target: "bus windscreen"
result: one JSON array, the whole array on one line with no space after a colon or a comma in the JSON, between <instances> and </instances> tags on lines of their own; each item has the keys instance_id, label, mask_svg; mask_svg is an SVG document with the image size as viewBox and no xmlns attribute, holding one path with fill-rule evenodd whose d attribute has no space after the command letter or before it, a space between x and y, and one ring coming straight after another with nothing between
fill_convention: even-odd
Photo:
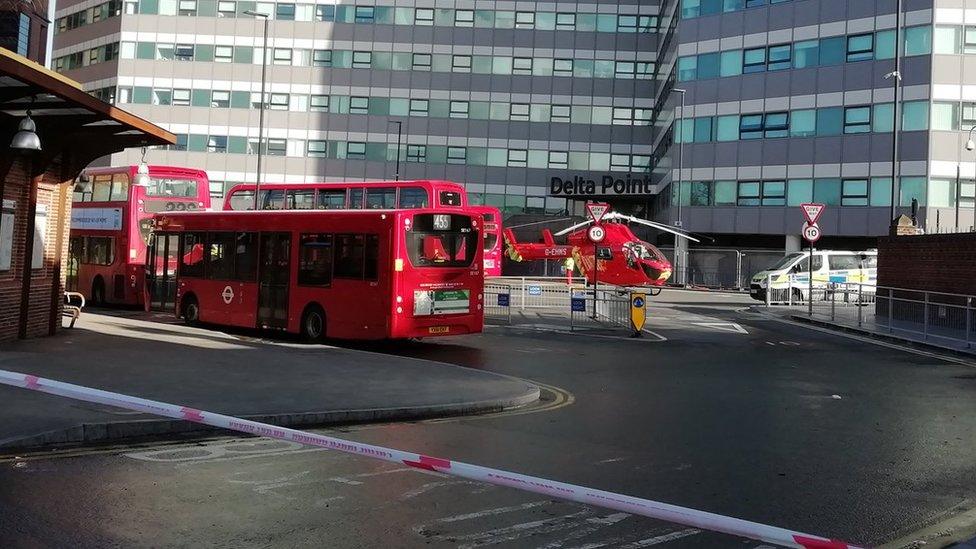
<instances>
[{"instance_id":1,"label":"bus windscreen","mask_svg":"<svg viewBox=\"0 0 976 549\"><path fill-rule=\"evenodd\" d=\"M148 197L192 198L196 198L198 193L197 188L198 182L192 179L176 178L163 178L151 177L149 187L145 190Z\"/></svg>"},{"instance_id":2,"label":"bus windscreen","mask_svg":"<svg viewBox=\"0 0 976 549\"><path fill-rule=\"evenodd\" d=\"M423 214L415 217L413 229L407 233L408 253L412 264L416 267L465 267L471 264L476 254L477 233L471 226L469 217L446 214Z\"/></svg>"}]
</instances>

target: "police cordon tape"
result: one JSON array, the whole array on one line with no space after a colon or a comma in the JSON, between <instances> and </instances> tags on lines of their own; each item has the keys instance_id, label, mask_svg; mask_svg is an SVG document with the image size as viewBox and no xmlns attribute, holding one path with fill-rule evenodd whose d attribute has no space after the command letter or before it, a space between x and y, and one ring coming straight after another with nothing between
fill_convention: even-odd
<instances>
[{"instance_id":1,"label":"police cordon tape","mask_svg":"<svg viewBox=\"0 0 976 549\"><path fill-rule=\"evenodd\" d=\"M406 465L417 468L513 488L579 503L601 507L707 530L753 539L786 547L813 549L858 549L847 543L726 516L586 487L368 444L247 420L220 414L57 381L0 369L0 383L40 392L213 426L255 435L295 442Z\"/></svg>"}]
</instances>

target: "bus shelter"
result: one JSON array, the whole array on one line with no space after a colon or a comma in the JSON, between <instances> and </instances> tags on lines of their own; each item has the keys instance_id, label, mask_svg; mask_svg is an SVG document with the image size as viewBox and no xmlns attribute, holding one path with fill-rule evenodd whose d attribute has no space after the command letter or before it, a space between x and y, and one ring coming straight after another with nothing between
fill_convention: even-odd
<instances>
[{"instance_id":1,"label":"bus shelter","mask_svg":"<svg viewBox=\"0 0 976 549\"><path fill-rule=\"evenodd\" d=\"M0 197L2 204L0 215L0 341L54 334L60 326L71 215L71 194L73 179L94 159L133 147L175 144L175 135L149 122L91 96L77 83L7 50L0 48L0 148Z\"/></svg>"}]
</instances>

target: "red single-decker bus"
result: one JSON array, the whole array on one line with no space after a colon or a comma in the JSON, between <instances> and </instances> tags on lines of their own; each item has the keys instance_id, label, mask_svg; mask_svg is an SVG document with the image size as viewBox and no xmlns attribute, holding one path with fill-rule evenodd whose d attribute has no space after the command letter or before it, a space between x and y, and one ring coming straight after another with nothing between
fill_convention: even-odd
<instances>
[{"instance_id":1,"label":"red single-decker bus","mask_svg":"<svg viewBox=\"0 0 976 549\"><path fill-rule=\"evenodd\" d=\"M490 206L469 206L469 210L482 214L484 229L484 256L483 260L485 276L502 276L502 215L500 209Z\"/></svg>"},{"instance_id":2,"label":"red single-decker bus","mask_svg":"<svg viewBox=\"0 0 976 549\"><path fill-rule=\"evenodd\" d=\"M158 215L147 260L149 298L154 304L166 300L166 287L157 283L157 273L176 278L175 312L187 322L285 330L315 341L325 337L348 339L398 339L477 333L483 328L482 217L472 213L438 208L410 210L213 212Z\"/></svg>"}]
</instances>

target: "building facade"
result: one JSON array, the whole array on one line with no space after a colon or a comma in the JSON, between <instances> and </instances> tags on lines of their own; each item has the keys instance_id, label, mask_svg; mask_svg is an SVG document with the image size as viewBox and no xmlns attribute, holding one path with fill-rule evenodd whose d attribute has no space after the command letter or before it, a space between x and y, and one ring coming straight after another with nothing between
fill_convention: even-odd
<instances>
[{"instance_id":1,"label":"building facade","mask_svg":"<svg viewBox=\"0 0 976 549\"><path fill-rule=\"evenodd\" d=\"M822 222L826 245L866 247L889 229L893 193L896 213L905 213L917 199L919 221L932 232L972 226L976 152L966 151L967 132L976 122L976 0L907 0L897 26L894 0L712 0L572 2L445 0L267 3L239 0L71 0L57 5L54 68L85 83L85 89L162 125L180 137L177 146L151 152L151 162L207 169L216 195L233 183L255 179L262 55L268 62L265 181L391 179L399 155L402 178L444 178L465 183L473 201L499 206L509 214L583 213L581 199L608 198L616 207L711 236L710 245L797 249L802 219L798 205L811 200L828 204ZM902 45L897 125L894 79L896 25ZM261 21L244 13L250 9L270 15L270 39L264 49ZM900 138L897 185L892 186L894 131ZM113 156L111 163L134 163L138 158L131 153Z\"/></svg>"}]
</instances>

